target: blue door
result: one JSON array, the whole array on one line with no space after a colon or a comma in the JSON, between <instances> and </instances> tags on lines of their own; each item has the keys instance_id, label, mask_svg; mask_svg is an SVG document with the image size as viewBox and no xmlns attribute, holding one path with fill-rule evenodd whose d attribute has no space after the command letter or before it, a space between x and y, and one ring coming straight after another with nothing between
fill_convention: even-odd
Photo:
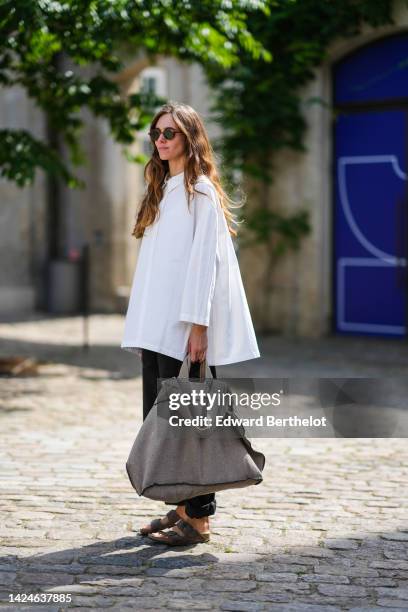
<instances>
[{"instance_id":1,"label":"blue door","mask_svg":"<svg viewBox=\"0 0 408 612\"><path fill-rule=\"evenodd\" d=\"M408 56L408 37L399 36L384 40L363 49L338 65L335 72L335 98L338 110L334 128L334 211L333 215L335 332L345 334L361 334L402 337L407 335L407 194L407 141L408 75L401 79L401 70L406 71Z\"/></svg>"}]
</instances>

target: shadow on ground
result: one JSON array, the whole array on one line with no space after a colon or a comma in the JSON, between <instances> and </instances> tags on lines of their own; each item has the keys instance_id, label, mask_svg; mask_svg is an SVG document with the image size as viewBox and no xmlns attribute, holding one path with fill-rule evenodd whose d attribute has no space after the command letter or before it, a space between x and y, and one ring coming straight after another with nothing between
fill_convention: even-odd
<instances>
[{"instance_id":1,"label":"shadow on ground","mask_svg":"<svg viewBox=\"0 0 408 612\"><path fill-rule=\"evenodd\" d=\"M260 555L253 552L235 554L206 550L212 543L189 547L170 548L138 535L122 537L111 541L24 557L9 555L0 558L2 571L1 602L7 602L9 593L25 592L30 593L72 593L72 606L109 604L112 597L116 603L132 598L133 604L147 609L151 607L164 609L182 595L185 600L184 608L200 609L200 603L215 606L223 601L222 609L253 610L273 609L271 605L280 603L330 605L343 610L355 606L391 605L395 597L396 608L401 598L408 598L408 590L397 586L408 577L408 551L403 539L407 533L384 533L382 537L364 538L360 536L331 540L327 545L287 547L274 553Z\"/></svg>"}]
</instances>

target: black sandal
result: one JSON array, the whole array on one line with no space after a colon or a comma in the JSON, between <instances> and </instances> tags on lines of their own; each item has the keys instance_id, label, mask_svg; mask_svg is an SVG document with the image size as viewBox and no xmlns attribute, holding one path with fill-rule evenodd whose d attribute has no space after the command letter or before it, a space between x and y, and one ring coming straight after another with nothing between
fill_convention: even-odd
<instances>
[{"instance_id":1,"label":"black sandal","mask_svg":"<svg viewBox=\"0 0 408 612\"><path fill-rule=\"evenodd\" d=\"M207 543L210 539L210 533L201 533L194 528L193 526L182 519L180 519L176 524L177 528L178 526L184 535L181 535L174 530L166 531L166 532L159 530L163 537L157 538L151 535L147 536L155 542L162 543L172 546L182 546L200 543Z\"/></svg>"},{"instance_id":2,"label":"black sandal","mask_svg":"<svg viewBox=\"0 0 408 612\"><path fill-rule=\"evenodd\" d=\"M180 515L176 511L172 509L167 513L165 518L161 519L153 519L150 524L148 528L141 527L138 532L142 535L147 535L151 533L157 532L172 526L176 524L176 522L180 520Z\"/></svg>"}]
</instances>

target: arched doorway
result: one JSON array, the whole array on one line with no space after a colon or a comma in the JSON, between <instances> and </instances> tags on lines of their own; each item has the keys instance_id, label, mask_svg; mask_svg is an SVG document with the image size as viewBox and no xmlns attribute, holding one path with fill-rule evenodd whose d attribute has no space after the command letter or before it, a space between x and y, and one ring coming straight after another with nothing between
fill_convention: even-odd
<instances>
[{"instance_id":1,"label":"arched doorway","mask_svg":"<svg viewBox=\"0 0 408 612\"><path fill-rule=\"evenodd\" d=\"M346 334L405 337L408 329L407 268L408 244L408 34L400 34L379 40L361 48L337 62L333 68L333 97L336 113L334 124L334 154L333 275L334 281L335 333Z\"/></svg>"}]
</instances>

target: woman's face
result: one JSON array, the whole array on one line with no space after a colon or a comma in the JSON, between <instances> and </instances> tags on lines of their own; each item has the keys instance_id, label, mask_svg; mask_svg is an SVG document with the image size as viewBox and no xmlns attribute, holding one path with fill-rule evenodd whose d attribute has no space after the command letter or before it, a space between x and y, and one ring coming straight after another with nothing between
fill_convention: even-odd
<instances>
[{"instance_id":1,"label":"woman's face","mask_svg":"<svg viewBox=\"0 0 408 612\"><path fill-rule=\"evenodd\" d=\"M160 129L163 133L164 129L168 127L173 128L176 132L172 140L167 140L161 132L159 139L155 141L154 145L157 149L161 160L174 161L183 157L184 157L185 139L184 134L180 132L170 113L163 114L156 123L155 127Z\"/></svg>"}]
</instances>

